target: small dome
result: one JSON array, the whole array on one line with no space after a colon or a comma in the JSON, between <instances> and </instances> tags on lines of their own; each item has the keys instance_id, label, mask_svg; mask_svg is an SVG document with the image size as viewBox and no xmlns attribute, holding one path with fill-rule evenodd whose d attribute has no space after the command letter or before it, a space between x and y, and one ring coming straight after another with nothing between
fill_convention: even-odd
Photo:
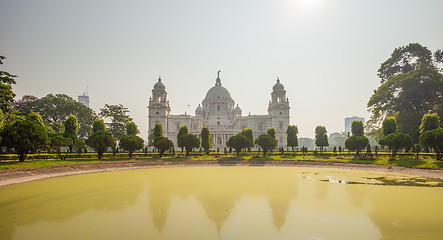
<instances>
[{"instance_id":1,"label":"small dome","mask_svg":"<svg viewBox=\"0 0 443 240\"><path fill-rule=\"evenodd\" d=\"M241 112L242 111L240 107L239 107L237 103L236 109L235 107L234 111L239 112Z\"/></svg>"},{"instance_id":2,"label":"small dome","mask_svg":"<svg viewBox=\"0 0 443 240\"><path fill-rule=\"evenodd\" d=\"M234 102L228 90L221 85L221 81L220 78L217 78L215 86L210 89L209 89L203 102L209 102L216 101L229 102L234 103Z\"/></svg>"},{"instance_id":3,"label":"small dome","mask_svg":"<svg viewBox=\"0 0 443 240\"><path fill-rule=\"evenodd\" d=\"M196 112L203 112L203 108L199 105L201 104L199 104L195 111Z\"/></svg>"},{"instance_id":4,"label":"small dome","mask_svg":"<svg viewBox=\"0 0 443 240\"><path fill-rule=\"evenodd\" d=\"M154 90L163 90L164 92L165 88L165 85L161 82L161 78L159 77L158 81L154 86Z\"/></svg>"},{"instance_id":5,"label":"small dome","mask_svg":"<svg viewBox=\"0 0 443 240\"><path fill-rule=\"evenodd\" d=\"M284 86L281 84L279 79L277 79L277 83L273 86L273 90L275 91L284 90Z\"/></svg>"}]
</instances>

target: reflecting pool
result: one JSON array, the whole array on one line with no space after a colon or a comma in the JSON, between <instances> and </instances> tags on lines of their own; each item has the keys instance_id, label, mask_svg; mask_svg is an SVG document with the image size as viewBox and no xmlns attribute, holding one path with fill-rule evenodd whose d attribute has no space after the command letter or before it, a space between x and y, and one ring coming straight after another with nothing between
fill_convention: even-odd
<instances>
[{"instance_id":1,"label":"reflecting pool","mask_svg":"<svg viewBox=\"0 0 443 240\"><path fill-rule=\"evenodd\" d=\"M443 239L443 191L442 182L401 175L351 170L285 167L184 167L180 168L159 168L98 173L42 180L0 188L0 239L181 239L338 239Z\"/></svg>"}]
</instances>

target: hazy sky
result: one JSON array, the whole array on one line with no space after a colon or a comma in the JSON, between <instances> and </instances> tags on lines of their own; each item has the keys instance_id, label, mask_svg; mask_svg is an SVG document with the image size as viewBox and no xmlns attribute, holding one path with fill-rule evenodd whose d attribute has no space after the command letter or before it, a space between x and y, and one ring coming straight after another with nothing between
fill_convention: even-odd
<instances>
[{"instance_id":1,"label":"hazy sky","mask_svg":"<svg viewBox=\"0 0 443 240\"><path fill-rule=\"evenodd\" d=\"M433 51L443 47L443 0L218 0L158 0L120 1L100 0L74 1L0 0L0 55L8 57L2 68L19 76L13 89L18 99L25 95L44 96L50 93L65 93L76 99L88 88L92 109L98 112L106 104L124 104L139 127L143 138L147 138L147 104L153 86L160 74L166 87L173 114L192 113L215 82L217 71L221 70L222 83L230 92L233 99L242 109L244 114L266 114L272 88L278 76L286 89L290 104L290 123L299 126L300 137L313 137L315 125L325 125L329 133L344 130L344 117L353 116L370 117L366 105L372 93L380 85L376 74L380 64L389 57L393 49L416 41Z\"/></svg>"}]
</instances>

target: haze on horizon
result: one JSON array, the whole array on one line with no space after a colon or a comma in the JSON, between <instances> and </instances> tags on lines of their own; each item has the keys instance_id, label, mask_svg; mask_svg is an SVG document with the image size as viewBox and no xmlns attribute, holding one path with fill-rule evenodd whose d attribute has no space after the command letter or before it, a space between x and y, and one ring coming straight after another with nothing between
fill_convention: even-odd
<instances>
[{"instance_id":1,"label":"haze on horizon","mask_svg":"<svg viewBox=\"0 0 443 240\"><path fill-rule=\"evenodd\" d=\"M7 57L3 69L18 76L13 89L18 100L24 95L33 95L40 98L49 94L65 93L75 99L88 88L92 109L97 113L107 104L123 104L130 112L141 132L140 136L147 140L147 106L152 88L160 75L167 91L173 114L187 113L192 114L207 92L214 84L219 69L223 86L229 90L233 99L242 109L244 114L266 114L270 94L278 76L285 87L290 103L291 124L299 126L299 137L313 137L315 126L324 125L329 133L344 131L344 118L351 116L370 117L366 105L373 92L380 84L376 73L381 63L387 59L395 48L417 42L433 51L442 47L443 1L435 0L422 1L406 0L283 0L205 1L201 0L181 1L104 1L60 1L0 0L1 55Z\"/></svg>"}]
</instances>

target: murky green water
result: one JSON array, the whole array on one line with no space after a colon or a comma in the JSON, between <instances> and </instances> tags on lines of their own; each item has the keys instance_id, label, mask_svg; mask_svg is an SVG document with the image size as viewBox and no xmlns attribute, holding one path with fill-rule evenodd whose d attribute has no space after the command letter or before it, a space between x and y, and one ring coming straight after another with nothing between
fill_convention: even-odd
<instances>
[{"instance_id":1,"label":"murky green water","mask_svg":"<svg viewBox=\"0 0 443 240\"><path fill-rule=\"evenodd\" d=\"M268 167L188 167L184 168L149 169L111 172L50 179L0 188L0 239L181 239L365 239L443 239L443 187L418 187L421 186L439 186L438 182L402 176L368 172L330 169ZM395 185L377 185L385 183Z\"/></svg>"}]
</instances>

